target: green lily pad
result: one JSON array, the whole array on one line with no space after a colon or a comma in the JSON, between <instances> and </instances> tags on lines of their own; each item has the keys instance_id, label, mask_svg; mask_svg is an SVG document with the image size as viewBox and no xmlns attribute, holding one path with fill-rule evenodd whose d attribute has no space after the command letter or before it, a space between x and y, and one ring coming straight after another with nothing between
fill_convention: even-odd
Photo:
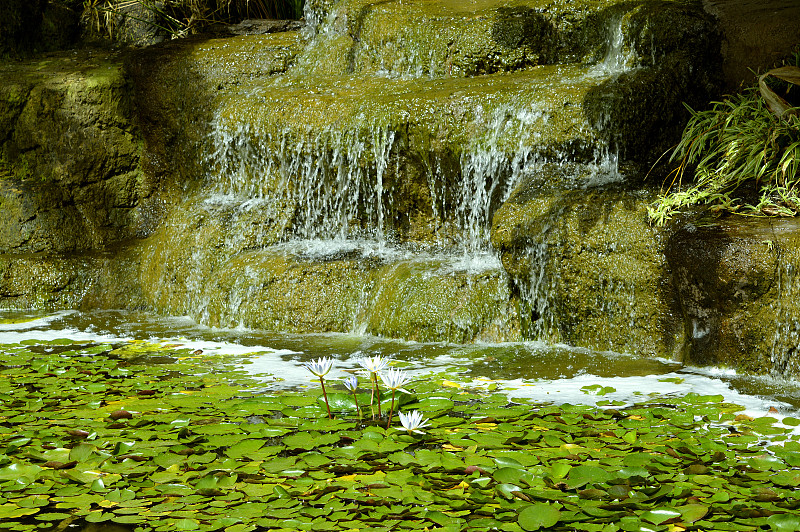
<instances>
[{"instance_id":1,"label":"green lily pad","mask_svg":"<svg viewBox=\"0 0 800 532\"><path fill-rule=\"evenodd\" d=\"M518 520L519 525L526 531L535 531L543 528L547 529L556 525L561 517L561 511L554 506L546 503L537 503L526 507L519 513Z\"/></svg>"}]
</instances>

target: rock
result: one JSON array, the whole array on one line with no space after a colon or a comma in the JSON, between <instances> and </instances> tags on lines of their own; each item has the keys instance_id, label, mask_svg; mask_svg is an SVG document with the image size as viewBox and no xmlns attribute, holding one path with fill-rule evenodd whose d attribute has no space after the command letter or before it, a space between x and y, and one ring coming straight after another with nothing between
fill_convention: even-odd
<instances>
[{"instance_id":1,"label":"rock","mask_svg":"<svg viewBox=\"0 0 800 532\"><path fill-rule=\"evenodd\" d=\"M520 301L520 319L526 337L595 349L679 359L683 333L682 324L664 263L663 238L647 223L645 207L654 197L653 193L628 189L622 184L539 191L524 182L494 216L492 242L499 251L505 268L511 276Z\"/></svg>"},{"instance_id":2,"label":"rock","mask_svg":"<svg viewBox=\"0 0 800 532\"><path fill-rule=\"evenodd\" d=\"M794 370L794 239L772 238L783 262L775 262L757 238L723 237L656 230L647 223L645 209L656 193L642 171L674 140L686 116L683 101L699 107L719 89L719 28L698 2L622 2L614 0L542 4L537 0L471 5L447 1L310 0L306 27L250 22L224 29L235 36L194 36L116 55L84 51L0 66L0 305L46 308L144 308L165 314L190 315L204 324L299 332L356 332L427 341L515 341L532 338L584 347L791 374ZM458 256L486 256L490 236L504 267L459 263Z\"/></svg>"},{"instance_id":3,"label":"rock","mask_svg":"<svg viewBox=\"0 0 800 532\"><path fill-rule=\"evenodd\" d=\"M718 25L723 35L722 52L724 58L723 73L727 91L736 92L743 86L750 86L756 82L756 73L762 73L797 50L797 46L800 41L800 4L794 0L771 0L763 2L757 2L746 0L704 0L704 7L718 19Z\"/></svg>"},{"instance_id":4,"label":"rock","mask_svg":"<svg viewBox=\"0 0 800 532\"><path fill-rule=\"evenodd\" d=\"M800 225L794 220L766 220L730 218L725 220L682 222L667 243L666 254L685 323L685 359L699 365L716 365L747 372L768 373L795 378L800 374L796 354L800 332L796 316L800 315L796 274L800 269Z\"/></svg>"},{"instance_id":5,"label":"rock","mask_svg":"<svg viewBox=\"0 0 800 532\"><path fill-rule=\"evenodd\" d=\"M101 249L137 233L136 202L144 191L136 189L142 181L139 166L140 145L131 118L129 86L118 57L103 53L82 52L51 56L35 63L10 63L0 67L0 165L8 175L0 188L0 198L7 213L0 221L0 252L25 253L46 251L65 252Z\"/></svg>"},{"instance_id":6,"label":"rock","mask_svg":"<svg viewBox=\"0 0 800 532\"><path fill-rule=\"evenodd\" d=\"M474 273L436 261L430 261L365 255L357 246L307 248L300 243L274 246L283 230L271 217L271 210L254 202L248 205L220 202L209 198L177 209L162 227L131 253L142 258L137 275L145 298L162 313L188 315L211 326L228 327L243 326L268 330L294 332L356 332L426 341L507 341L520 339L514 304L510 302L505 274L497 268Z\"/></svg>"}]
</instances>

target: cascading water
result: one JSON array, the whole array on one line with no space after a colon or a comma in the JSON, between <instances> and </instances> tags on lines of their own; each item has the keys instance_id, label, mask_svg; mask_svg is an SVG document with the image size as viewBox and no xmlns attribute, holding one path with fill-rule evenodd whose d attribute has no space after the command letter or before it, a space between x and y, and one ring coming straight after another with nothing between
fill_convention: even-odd
<instances>
[{"instance_id":1,"label":"cascading water","mask_svg":"<svg viewBox=\"0 0 800 532\"><path fill-rule=\"evenodd\" d=\"M409 112L403 108L416 103L399 99L384 122L370 121L368 111L346 116L347 120L314 128L293 124L277 128L270 122L242 123L240 115L220 113L213 122L212 176L218 194L250 200L257 197L273 206L276 216L290 204L294 209L290 239L371 239L383 243L389 235L403 229L398 224L413 209L439 229L427 240L440 248L453 246L465 253L485 252L488 248L488 234L492 213L509 195L541 148L537 143L548 126L549 112L538 108L537 100L529 98L516 104L491 105L491 100L466 98L456 105L471 105L464 118L458 129L436 131L427 123L397 123L397 118ZM409 205L400 204L407 193L408 175L419 174L416 193L426 196ZM459 135L460 139L447 146L431 135ZM416 146L420 136L429 136L429 146ZM446 122L434 122L434 128L447 128Z\"/></svg>"},{"instance_id":2,"label":"cascading water","mask_svg":"<svg viewBox=\"0 0 800 532\"><path fill-rule=\"evenodd\" d=\"M210 325L261 327L289 331L344 331L434 341L518 340L523 337L588 344L565 330L563 296L555 294L571 281L554 269L554 253L564 253L559 236L574 230L559 219L559 207L546 213L549 230L524 227L524 246L500 247L502 264L491 242L499 238L492 221L511 202L561 197L568 206L576 193L587 195L609 186L627 186L619 167L615 134L607 132L620 114L607 90L635 69L634 47L624 36L643 27L611 0L577 13L552 6L553 12L491 0L470 7L454 0L404 3L377 3L366 0L339 0L307 14L306 37L289 67L275 75L251 75L219 87L211 112L203 198L194 198L184 217L174 216L148 270L148 296L167 312L187 313ZM634 320L625 303L637 291L595 264L596 312L621 325ZM614 340L588 343L606 348L634 346ZM185 279L185 291L171 286L170 279ZM210 236L189 237L203 226ZM163 250L193 248L181 256ZM592 252L603 256L603 245L594 245ZM562 212L574 217L572 206Z\"/></svg>"},{"instance_id":3,"label":"cascading water","mask_svg":"<svg viewBox=\"0 0 800 532\"><path fill-rule=\"evenodd\" d=\"M613 18L607 28L606 52L603 60L593 67L592 73L599 75L609 75L616 76L635 67L637 57L626 37L626 27L629 22L628 18L620 15Z\"/></svg>"},{"instance_id":4,"label":"cascading water","mask_svg":"<svg viewBox=\"0 0 800 532\"><path fill-rule=\"evenodd\" d=\"M771 358L777 374L782 374L786 372L787 366L794 362L794 356L800 341L800 321L793 312L787 311L784 306L791 308L791 302L797 301L800 296L800 287L795 264L788 261L778 267L776 273L778 289L780 296L778 307L776 313L778 320L772 347Z\"/></svg>"}]
</instances>

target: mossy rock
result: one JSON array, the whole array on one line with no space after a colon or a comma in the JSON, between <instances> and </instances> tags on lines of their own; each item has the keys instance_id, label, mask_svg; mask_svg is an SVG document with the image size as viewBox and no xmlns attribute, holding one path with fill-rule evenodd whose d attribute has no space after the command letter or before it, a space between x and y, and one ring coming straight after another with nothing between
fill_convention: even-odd
<instances>
[{"instance_id":1,"label":"mossy rock","mask_svg":"<svg viewBox=\"0 0 800 532\"><path fill-rule=\"evenodd\" d=\"M263 35L250 35L220 38L199 36L174 41L132 52L126 58L125 71L132 81L133 97L136 121L144 136L144 171L158 181L166 178L175 183L193 183L205 177L208 154L206 142L219 100L232 90L252 79L265 78L284 71L293 63L302 42L298 31L292 31Z\"/></svg>"},{"instance_id":2,"label":"mossy rock","mask_svg":"<svg viewBox=\"0 0 800 532\"><path fill-rule=\"evenodd\" d=\"M655 194L645 191L631 190L620 184L580 189L535 191L528 186L521 185L494 217L492 240L500 252L504 266L510 275L521 301L521 318L524 332L530 337L600 350L626 352L669 358L679 358L683 344L683 322L675 315L676 305L665 266L662 237L646 221L646 207Z\"/></svg>"},{"instance_id":3,"label":"mossy rock","mask_svg":"<svg viewBox=\"0 0 800 532\"><path fill-rule=\"evenodd\" d=\"M742 220L736 218L724 220L685 220L677 223L666 249L668 262L676 291L679 295L686 331L685 358L695 364L724 366L746 372L765 373L794 377L800 375L796 354L798 333L796 317L799 313L796 275L800 268L800 229L794 220L771 221L754 219Z\"/></svg>"},{"instance_id":4,"label":"mossy rock","mask_svg":"<svg viewBox=\"0 0 800 532\"><path fill-rule=\"evenodd\" d=\"M0 251L27 252L100 249L131 236L137 232L135 207L139 198L149 192L142 184L139 168L140 144L135 126L131 123L130 88L119 57L113 54L85 52L71 54L55 54L22 63L9 63L0 67L0 154L0 163L11 176L4 181L3 201L9 215L2 220L4 239L0 243Z\"/></svg>"}]
</instances>

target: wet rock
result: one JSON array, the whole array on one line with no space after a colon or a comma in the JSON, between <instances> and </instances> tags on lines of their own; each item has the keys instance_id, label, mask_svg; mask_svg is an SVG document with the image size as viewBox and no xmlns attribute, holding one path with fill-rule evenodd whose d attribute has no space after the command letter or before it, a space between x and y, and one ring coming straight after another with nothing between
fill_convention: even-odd
<instances>
[{"instance_id":1,"label":"wet rock","mask_svg":"<svg viewBox=\"0 0 800 532\"><path fill-rule=\"evenodd\" d=\"M620 16L620 30L624 36L623 40L630 48L621 52L629 54L630 67L601 83L589 93L582 104L588 119L603 138L626 160L655 161L680 138L681 131L689 116L685 105L700 109L719 93L721 81L720 35L713 18L704 11L699 3L656 2L645 3Z\"/></svg>"},{"instance_id":2,"label":"wet rock","mask_svg":"<svg viewBox=\"0 0 800 532\"><path fill-rule=\"evenodd\" d=\"M8 63L0 68L0 166L5 175L0 196L4 210L9 214L0 220L0 252L23 253L46 251L58 252L102 249L135 233L137 216L134 208L141 191L137 190L141 176L138 169L140 144L131 117L129 87L118 58L112 55L86 52L47 56L36 63Z\"/></svg>"},{"instance_id":3,"label":"wet rock","mask_svg":"<svg viewBox=\"0 0 800 532\"><path fill-rule=\"evenodd\" d=\"M771 0L764 2L757 2L746 0L704 0L704 6L718 21L718 25L723 35L722 52L724 60L723 65L723 73L727 91L736 92L743 86L750 86L756 82L756 73L762 73L797 50L797 46L800 41L800 4L794 0Z\"/></svg>"},{"instance_id":4,"label":"wet rock","mask_svg":"<svg viewBox=\"0 0 800 532\"><path fill-rule=\"evenodd\" d=\"M5 308L30 308L53 309L78 308L88 288L92 286L97 274L96 263L86 258L69 258L54 256L22 256L0 255L0 307Z\"/></svg>"},{"instance_id":5,"label":"wet rock","mask_svg":"<svg viewBox=\"0 0 800 532\"><path fill-rule=\"evenodd\" d=\"M448 0L437 2L374 2L367 0L352 0L332 4L323 1L319 9L311 11L313 20L321 19L323 12L329 24L308 66L316 71L339 74L378 71L399 75L435 77L459 77L511 71L539 64L553 64L557 62L578 62L596 60L602 52L607 28L617 11L617 2L573 2L569 4L550 3L545 6L538 0L528 0L508 6L501 3L469 4ZM316 60L328 56L328 61Z\"/></svg>"},{"instance_id":6,"label":"wet rock","mask_svg":"<svg viewBox=\"0 0 800 532\"><path fill-rule=\"evenodd\" d=\"M683 223L670 238L666 248L666 255L684 318L686 344L684 348L686 360L699 365L717 365L744 371L796 377L800 374L796 354L800 331L796 317L800 311L798 307L796 272L799 266L800 227L795 220L744 220L732 218L719 221L696 221Z\"/></svg>"},{"instance_id":7,"label":"wet rock","mask_svg":"<svg viewBox=\"0 0 800 532\"><path fill-rule=\"evenodd\" d=\"M272 33L273 25L252 23L229 29L236 37L198 36L129 52L125 59L89 54L49 56L36 63L0 65L0 266L2 306L145 308L168 314L189 315L206 324L301 332L348 331L428 341L499 341L535 338L581 346L747 368L792 373L798 330L794 323L794 240L772 239L785 260L769 274L770 257L753 238L735 246L678 232L669 240L646 222L645 207L655 196L638 173L672 141L686 115L681 101L700 104L718 89L719 33L698 2L581 2L544 4L538 0L469 4L456 0L387 2L310 0L306 28ZM456 266L451 259L374 255L355 246L321 253L293 248L295 239L365 238L411 250L484 252L490 233L505 268ZM738 353L729 363L720 353Z\"/></svg>"},{"instance_id":8,"label":"wet rock","mask_svg":"<svg viewBox=\"0 0 800 532\"><path fill-rule=\"evenodd\" d=\"M510 274L520 301L520 315L524 334L528 337L595 349L625 352L675 359L679 357L683 334L682 325L664 264L663 243L659 233L647 223L645 207L653 198L653 193L628 189L622 184L539 191L524 182L494 216L492 242L500 252L504 267Z\"/></svg>"},{"instance_id":9,"label":"wet rock","mask_svg":"<svg viewBox=\"0 0 800 532\"><path fill-rule=\"evenodd\" d=\"M507 341L520 339L514 304L510 301L505 274L497 268L476 273L431 261L376 256L356 246L308 248L299 243L276 245L282 232L281 220L274 220L267 205L222 202L209 198L176 211L166 224L131 252L143 258L126 279L137 278L145 299L161 313L189 315L212 326L228 327L243 326L269 330L295 332L356 332L426 341Z\"/></svg>"},{"instance_id":10,"label":"wet rock","mask_svg":"<svg viewBox=\"0 0 800 532\"><path fill-rule=\"evenodd\" d=\"M213 111L221 98L240 85L252 80L283 72L293 63L301 44L299 33L295 31L272 34L218 38L200 36L177 40L133 52L127 56L125 68L132 81L135 119L144 138L143 169L150 179L166 186L191 183L203 178L206 172L207 148L206 142L213 119Z\"/></svg>"}]
</instances>

